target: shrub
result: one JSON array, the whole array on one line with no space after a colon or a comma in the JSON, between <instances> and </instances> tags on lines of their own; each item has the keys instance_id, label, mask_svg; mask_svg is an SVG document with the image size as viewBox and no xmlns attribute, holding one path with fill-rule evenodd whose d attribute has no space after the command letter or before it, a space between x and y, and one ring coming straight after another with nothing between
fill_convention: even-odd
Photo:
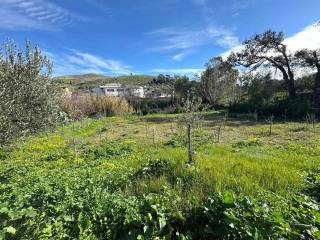
<instances>
[{"instance_id":1,"label":"shrub","mask_svg":"<svg viewBox=\"0 0 320 240\"><path fill-rule=\"evenodd\" d=\"M250 113L257 112L259 116L269 116L273 115L276 117L303 118L309 113L315 112L310 101L306 99L300 99L292 100L280 98L275 98L266 102L258 103L248 100L234 103L230 105L228 109L230 113Z\"/></svg>"},{"instance_id":2,"label":"shrub","mask_svg":"<svg viewBox=\"0 0 320 240\"><path fill-rule=\"evenodd\" d=\"M173 167L173 166L169 161L162 159L158 159L160 160L152 160L150 161L146 164L134 174L134 178L153 177L159 177L162 175L172 175Z\"/></svg>"}]
</instances>

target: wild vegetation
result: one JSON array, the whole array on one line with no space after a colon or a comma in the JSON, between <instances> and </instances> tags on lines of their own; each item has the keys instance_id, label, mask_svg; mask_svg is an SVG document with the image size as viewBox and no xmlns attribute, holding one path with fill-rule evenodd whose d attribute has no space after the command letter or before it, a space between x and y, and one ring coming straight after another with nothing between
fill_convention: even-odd
<instances>
[{"instance_id":1,"label":"wild vegetation","mask_svg":"<svg viewBox=\"0 0 320 240\"><path fill-rule=\"evenodd\" d=\"M181 115L149 115L145 117L131 116L104 118L97 120L85 119L72 125L59 127L56 131L44 133L15 143L2 152L0 172L1 180L0 198L1 230L2 237L13 239L29 239L33 238L50 239L72 238L83 239L151 239L157 237L167 239L252 239L281 238L300 239L304 237L318 240L320 219L318 198L319 182L319 158L320 152L319 123L314 126L305 122L274 122L271 137L269 133L269 124L262 120L257 122L250 116L228 117L223 126L218 140L217 132L224 115L214 112L204 114L199 126L193 129L193 165L188 165L186 130L178 123Z\"/></svg>"},{"instance_id":2,"label":"wild vegetation","mask_svg":"<svg viewBox=\"0 0 320 240\"><path fill-rule=\"evenodd\" d=\"M101 96L79 95L74 96L66 97L62 98L62 108L64 112L68 114L69 118L76 120L86 117L90 117L109 116L119 115L127 113L133 113L133 108L129 104L124 98L108 96Z\"/></svg>"},{"instance_id":3,"label":"wild vegetation","mask_svg":"<svg viewBox=\"0 0 320 240\"><path fill-rule=\"evenodd\" d=\"M297 79L294 68L318 68L318 51L290 53L283 41L283 35L270 30L246 40L242 49L226 58L216 57L210 60L204 72L194 81L185 76L160 75L152 78L135 76L119 77L125 82L133 80L147 88L165 91L169 97L162 99L117 98L105 96L80 95L62 96L57 89L71 84L80 91L96 84L115 79L92 75L53 79L51 75L51 64L41 53L38 47L32 50L28 41L23 53L10 42L0 60L0 233L0 239L320 239L320 167L320 126L318 122L318 72ZM283 81L272 78L272 69L277 69L282 73ZM249 74L244 72L236 65L248 68ZM267 70L267 74L257 70ZM86 76L93 80L85 81Z\"/></svg>"}]
</instances>

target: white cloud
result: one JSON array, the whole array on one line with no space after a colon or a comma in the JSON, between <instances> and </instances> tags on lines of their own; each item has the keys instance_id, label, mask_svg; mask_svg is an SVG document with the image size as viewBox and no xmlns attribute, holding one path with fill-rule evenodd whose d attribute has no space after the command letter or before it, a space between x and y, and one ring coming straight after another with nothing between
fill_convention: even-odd
<instances>
[{"instance_id":1,"label":"white cloud","mask_svg":"<svg viewBox=\"0 0 320 240\"><path fill-rule=\"evenodd\" d=\"M285 39L283 43L287 45L289 52L293 53L298 50L306 48L311 50L316 49L320 49L320 26L316 24L311 24L313 25L308 26L301 31L297 33L292 36ZM227 51L222 53L221 56L225 58L232 52L237 52L242 50L244 46L240 45L238 45L231 48Z\"/></svg>"},{"instance_id":2,"label":"white cloud","mask_svg":"<svg viewBox=\"0 0 320 240\"><path fill-rule=\"evenodd\" d=\"M289 52L292 53L296 52L297 50L306 49L314 50L315 49L320 49L320 26L316 23L309 26L308 26L301 31L297 33L292 36L287 38L284 40L284 44L286 44ZM311 73L314 72L314 69L308 68L303 68L295 67L294 72L295 70L295 75L296 77L300 77ZM242 45L238 45L225 52L224 52L220 55L225 59L229 56L231 52L238 52L242 50L243 46ZM274 77L280 79L283 77L279 71L274 71Z\"/></svg>"},{"instance_id":3,"label":"white cloud","mask_svg":"<svg viewBox=\"0 0 320 240\"><path fill-rule=\"evenodd\" d=\"M170 28L164 28L158 29L148 33L147 34L157 39L161 39L159 44L155 47L148 49L149 51L156 52L169 52L173 54L172 60L181 60L202 46L213 45L225 48L231 48L235 46L240 45L238 39L233 32L225 28L221 27L211 27L213 26L203 29L199 29L191 30L193 29Z\"/></svg>"},{"instance_id":4,"label":"white cloud","mask_svg":"<svg viewBox=\"0 0 320 240\"><path fill-rule=\"evenodd\" d=\"M94 73L110 75L129 74L133 72L130 69L131 67L122 63L123 62L111 59L106 59L89 53L85 53L77 50L70 49L64 54L55 54L48 51L44 51L44 54L50 58L53 62L53 67L54 73L53 71L54 76L65 75L69 75L89 73Z\"/></svg>"},{"instance_id":5,"label":"white cloud","mask_svg":"<svg viewBox=\"0 0 320 240\"><path fill-rule=\"evenodd\" d=\"M180 61L184 59L186 57L194 52L195 51L189 50L191 51L185 51L177 54L173 56L172 55L172 60L176 61Z\"/></svg>"},{"instance_id":6,"label":"white cloud","mask_svg":"<svg viewBox=\"0 0 320 240\"><path fill-rule=\"evenodd\" d=\"M311 50L316 49L320 49L320 27L314 24L312 25L307 27L301 31L290 37L286 39L285 39L284 43L287 45L289 50L293 52L298 50L301 49L306 48Z\"/></svg>"},{"instance_id":7,"label":"white cloud","mask_svg":"<svg viewBox=\"0 0 320 240\"><path fill-rule=\"evenodd\" d=\"M155 73L162 74L170 74L187 75L198 75L205 69L193 68L180 68L176 69L153 69L149 72Z\"/></svg>"},{"instance_id":8,"label":"white cloud","mask_svg":"<svg viewBox=\"0 0 320 240\"><path fill-rule=\"evenodd\" d=\"M43 29L50 30L54 29L54 25L62 26L71 24L76 21L86 21L86 19L75 14L53 3L51 3L45 0L0 0L1 7L0 12L1 17L2 21L0 27L0 29L20 30L29 29Z\"/></svg>"}]
</instances>

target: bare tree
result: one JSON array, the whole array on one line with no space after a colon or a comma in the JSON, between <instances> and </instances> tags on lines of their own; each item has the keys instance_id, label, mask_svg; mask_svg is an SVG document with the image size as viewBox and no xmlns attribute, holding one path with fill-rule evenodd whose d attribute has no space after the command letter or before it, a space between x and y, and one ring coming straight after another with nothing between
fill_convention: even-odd
<instances>
[{"instance_id":1,"label":"bare tree","mask_svg":"<svg viewBox=\"0 0 320 240\"><path fill-rule=\"evenodd\" d=\"M320 49L314 50L303 49L299 51L295 53L295 55L298 61L298 64L303 67L309 67L317 71L315 76L314 83L313 92L315 105L318 106L320 105Z\"/></svg>"},{"instance_id":2,"label":"bare tree","mask_svg":"<svg viewBox=\"0 0 320 240\"><path fill-rule=\"evenodd\" d=\"M243 50L239 52L235 52L231 53L228 59L231 63L240 66L249 67L253 70L263 67L265 68L272 67L280 71L286 84L288 93L290 99L294 99L296 95L296 91L295 87L293 67L293 56L288 52L287 47L283 42L284 38L284 34L281 32L276 32L269 30L261 34L256 34L251 39L245 40L243 44L244 46Z\"/></svg>"},{"instance_id":3,"label":"bare tree","mask_svg":"<svg viewBox=\"0 0 320 240\"><path fill-rule=\"evenodd\" d=\"M215 57L210 60L206 65L206 70L202 73L200 81L200 85L202 94L205 99L211 104L216 104L223 98L221 97L229 96L234 88L238 75L238 71L234 69L230 63L223 60L222 57Z\"/></svg>"}]
</instances>

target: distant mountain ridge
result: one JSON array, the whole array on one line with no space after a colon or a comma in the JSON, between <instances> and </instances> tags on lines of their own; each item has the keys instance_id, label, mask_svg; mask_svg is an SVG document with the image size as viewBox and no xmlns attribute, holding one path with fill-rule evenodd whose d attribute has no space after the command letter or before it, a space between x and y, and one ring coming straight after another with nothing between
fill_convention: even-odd
<instances>
[{"instance_id":1,"label":"distant mountain ridge","mask_svg":"<svg viewBox=\"0 0 320 240\"><path fill-rule=\"evenodd\" d=\"M128 75L113 77L115 76L108 76L97 74L89 73L91 74L74 75L62 76L54 77L54 79L55 83L61 87L68 87L76 89L89 89L96 86L112 83L117 83L129 85L137 85L141 86L145 85L151 80L155 77L154 76L148 75Z\"/></svg>"}]
</instances>

